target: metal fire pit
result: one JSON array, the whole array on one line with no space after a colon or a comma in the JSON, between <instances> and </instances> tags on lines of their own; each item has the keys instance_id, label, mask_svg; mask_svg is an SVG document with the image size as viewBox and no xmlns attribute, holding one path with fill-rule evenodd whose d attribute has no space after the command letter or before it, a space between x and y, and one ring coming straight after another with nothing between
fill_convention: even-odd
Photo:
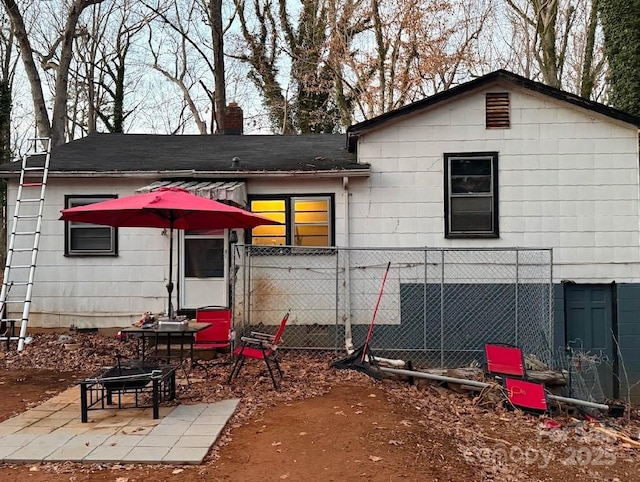
<instances>
[{"instance_id":1,"label":"metal fire pit","mask_svg":"<svg viewBox=\"0 0 640 482\"><path fill-rule=\"evenodd\" d=\"M101 378L97 378L96 381L100 381L105 388L112 391L121 390L127 390L145 387L151 380L155 372L161 377L162 371L155 366L123 366L121 367L114 367L106 371Z\"/></svg>"},{"instance_id":2,"label":"metal fire pit","mask_svg":"<svg viewBox=\"0 0 640 482\"><path fill-rule=\"evenodd\" d=\"M175 373L177 366L171 365L165 365L161 367L148 365L119 365L119 366L106 368L79 382L81 391L81 416L83 424L88 421L88 411L113 408L131 408L131 401L127 404L123 402L123 395L128 393L133 395L133 407L138 408L153 407L153 419L159 419L159 403L163 400L173 400L175 396ZM114 394L117 398L117 403L114 403Z\"/></svg>"}]
</instances>

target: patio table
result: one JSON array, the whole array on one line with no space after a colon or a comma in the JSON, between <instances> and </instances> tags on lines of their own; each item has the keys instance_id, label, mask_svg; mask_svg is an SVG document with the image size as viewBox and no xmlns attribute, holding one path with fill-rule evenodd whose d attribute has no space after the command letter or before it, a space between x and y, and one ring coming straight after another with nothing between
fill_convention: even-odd
<instances>
[{"instance_id":1,"label":"patio table","mask_svg":"<svg viewBox=\"0 0 640 482\"><path fill-rule=\"evenodd\" d=\"M133 327L122 329L121 333L125 335L130 335L138 338L137 357L143 362L150 356L157 360L161 359L168 361L178 357L181 363L184 357L185 345L188 345L190 357L193 358L194 354L194 349L195 333L196 333L209 327L211 323L191 322L187 324L173 323L160 323L154 324L151 328ZM158 340L162 338L166 338L167 346L167 350L165 355L159 354L159 345ZM176 340L178 337L180 341L180 349L178 355L172 355L172 339ZM154 344L150 352L147 352L147 346L152 339Z\"/></svg>"}]
</instances>

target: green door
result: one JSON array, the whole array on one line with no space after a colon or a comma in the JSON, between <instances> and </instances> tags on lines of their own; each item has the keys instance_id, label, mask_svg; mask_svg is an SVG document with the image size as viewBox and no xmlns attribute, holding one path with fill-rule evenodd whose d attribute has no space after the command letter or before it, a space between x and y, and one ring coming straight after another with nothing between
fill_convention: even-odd
<instances>
[{"instance_id":1,"label":"green door","mask_svg":"<svg viewBox=\"0 0 640 482\"><path fill-rule=\"evenodd\" d=\"M579 395L580 389L577 384L584 383L588 393L593 385L593 379L589 372L597 372L603 392L605 397L610 398L614 397L614 383L617 388L617 382L614 378L614 369L616 357L615 346L613 340L613 285L565 284L565 310L567 345L575 349L580 349L598 358L599 365L588 361L575 367L577 375L572 384L577 391L574 395Z\"/></svg>"}]
</instances>

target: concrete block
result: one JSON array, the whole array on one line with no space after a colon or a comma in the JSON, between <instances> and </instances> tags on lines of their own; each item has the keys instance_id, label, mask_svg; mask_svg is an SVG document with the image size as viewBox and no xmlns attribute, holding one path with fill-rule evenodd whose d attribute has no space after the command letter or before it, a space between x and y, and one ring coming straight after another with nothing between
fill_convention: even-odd
<instances>
[{"instance_id":1,"label":"concrete block","mask_svg":"<svg viewBox=\"0 0 640 482\"><path fill-rule=\"evenodd\" d=\"M162 462L169 464L201 464L209 450L208 448L204 448L190 447L186 448L180 447L174 447L163 457Z\"/></svg>"},{"instance_id":2,"label":"concrete block","mask_svg":"<svg viewBox=\"0 0 640 482\"><path fill-rule=\"evenodd\" d=\"M121 462L136 463L160 463L172 448L168 446L162 447L160 446L148 447L137 446L132 448L124 447L117 447L130 450L121 458Z\"/></svg>"}]
</instances>

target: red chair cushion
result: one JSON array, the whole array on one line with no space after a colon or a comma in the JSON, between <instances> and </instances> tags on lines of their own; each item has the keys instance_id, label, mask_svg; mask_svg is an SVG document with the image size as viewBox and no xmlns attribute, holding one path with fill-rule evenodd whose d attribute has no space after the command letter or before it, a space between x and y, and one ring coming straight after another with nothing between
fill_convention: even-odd
<instances>
[{"instance_id":1,"label":"red chair cushion","mask_svg":"<svg viewBox=\"0 0 640 482\"><path fill-rule=\"evenodd\" d=\"M239 346L234 351L234 355L237 356L241 354L246 357L250 358L259 359L263 359L265 354L268 356L272 353L270 349L263 350L258 348L251 347L247 347Z\"/></svg>"},{"instance_id":2,"label":"red chair cushion","mask_svg":"<svg viewBox=\"0 0 640 482\"><path fill-rule=\"evenodd\" d=\"M506 381L506 385L509 401L515 406L521 407L533 410L538 410L547 411L547 403L544 389L544 385L527 381L507 378Z\"/></svg>"},{"instance_id":3,"label":"red chair cushion","mask_svg":"<svg viewBox=\"0 0 640 482\"><path fill-rule=\"evenodd\" d=\"M526 376L523 362L522 349L515 347L502 345L486 344L485 349L487 368L487 372L522 377Z\"/></svg>"},{"instance_id":4,"label":"red chair cushion","mask_svg":"<svg viewBox=\"0 0 640 482\"><path fill-rule=\"evenodd\" d=\"M215 348L220 348L229 346L231 342L230 329L230 324L227 322L216 320L218 321L213 321L209 327L196 333L194 347L198 347L202 348L206 344L220 345Z\"/></svg>"}]
</instances>

